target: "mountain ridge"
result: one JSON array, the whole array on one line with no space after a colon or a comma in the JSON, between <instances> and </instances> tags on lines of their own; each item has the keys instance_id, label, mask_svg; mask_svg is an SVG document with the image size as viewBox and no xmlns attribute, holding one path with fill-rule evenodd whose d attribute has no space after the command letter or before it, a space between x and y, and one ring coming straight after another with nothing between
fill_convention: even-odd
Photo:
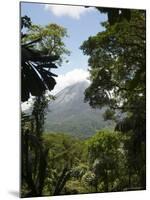
<instances>
[{"instance_id":1,"label":"mountain ridge","mask_svg":"<svg viewBox=\"0 0 150 200\"><path fill-rule=\"evenodd\" d=\"M113 122L109 121L104 121L103 116L103 114L106 108L99 109L95 109L91 108L87 102L84 102L84 93L85 89L90 85L87 81L82 81L69 86L68 86L56 94L56 100L53 100L55 101L49 103L48 107L49 113L48 111L47 116L45 122L45 132L62 132L82 137L86 138L94 134L97 130L105 128L108 128L113 126Z\"/></svg>"}]
</instances>

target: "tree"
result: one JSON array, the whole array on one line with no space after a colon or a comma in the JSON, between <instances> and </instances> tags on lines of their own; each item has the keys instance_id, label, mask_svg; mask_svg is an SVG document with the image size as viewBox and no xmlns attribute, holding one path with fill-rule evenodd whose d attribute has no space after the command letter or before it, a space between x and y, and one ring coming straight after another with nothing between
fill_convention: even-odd
<instances>
[{"instance_id":1,"label":"tree","mask_svg":"<svg viewBox=\"0 0 150 200\"><path fill-rule=\"evenodd\" d=\"M57 35L57 45L53 47L53 51L46 52L46 49L50 49L54 42L52 40L51 44L49 38L56 34L59 28L63 31L63 28L56 25L49 25L45 30L43 27L44 33L40 36L33 27L39 28L37 26L32 24L29 17L25 16L26 17L22 17L22 21L21 28L25 27L32 31L32 38L30 33L24 34L22 31L21 60L21 101L27 101L31 95L35 97L32 115L28 117L27 121L25 120L26 123L22 123L21 141L22 153L22 161L21 165L22 169L22 197L37 196L41 196L43 191L48 159L48 154L49 148L43 145L43 140L42 136L45 116L48 100L45 94L46 90L51 90L55 87L56 82L53 77L57 76L50 71L51 68L57 68L56 64L56 60L60 60L63 53L68 53L63 42L62 43L62 38L65 36L66 32ZM42 44L47 41L46 45L41 47L40 44ZM26 118L22 115L22 119ZM49 29L52 28L52 31ZM48 34L51 32L51 35Z\"/></svg>"},{"instance_id":2,"label":"tree","mask_svg":"<svg viewBox=\"0 0 150 200\"><path fill-rule=\"evenodd\" d=\"M63 27L59 25L55 24L49 24L45 26L35 25L32 24L28 30L27 33L26 38L25 36L22 40L24 44L31 42L35 40L38 40L34 46L34 49L40 51L45 55L50 56L58 56L59 58L60 59L56 62L60 65L65 58L64 55L70 55L70 53L68 49L66 47L63 41L63 38L68 37L67 32L67 30ZM40 39L40 40L37 39L41 38Z\"/></svg>"},{"instance_id":3,"label":"tree","mask_svg":"<svg viewBox=\"0 0 150 200\"><path fill-rule=\"evenodd\" d=\"M145 11L141 10L132 10L130 20L123 19L109 25L107 22L101 23L105 28L105 31L99 33L95 36L89 37L87 41L85 41L81 47L84 53L89 56L89 60L91 85L85 92L85 100L88 101L91 106L101 108L107 105L111 109L115 111L119 110L123 113L125 113L117 122L116 129L124 133L133 132L132 140L134 141L130 147L130 151L133 152L135 157L138 162L138 169L137 170L141 177L141 187L145 187L145 152L144 148L145 150L146 118L146 48L146 38ZM142 168L140 164L140 158L142 159ZM105 115L106 117L110 112ZM139 157L142 153L142 157Z\"/></svg>"},{"instance_id":4,"label":"tree","mask_svg":"<svg viewBox=\"0 0 150 200\"><path fill-rule=\"evenodd\" d=\"M45 147L50 147L48 159L48 164L45 182L46 182L44 190L47 195L57 195L64 194L66 190L65 186L68 181L69 180L73 177L77 177L82 176L82 175L86 169L84 165L82 165L78 166L80 158L81 158L83 146L82 148L82 142L78 140L78 139L68 135L56 133L52 134L53 133L43 134L43 142ZM69 188L67 190L69 193Z\"/></svg>"},{"instance_id":5,"label":"tree","mask_svg":"<svg viewBox=\"0 0 150 200\"><path fill-rule=\"evenodd\" d=\"M145 31L145 17L143 12L139 11L140 12L132 12L132 18L130 22L124 21L111 26L106 23L102 24L105 26L106 30L97 34L96 36L91 37L86 41L85 41L81 47L84 53L90 56L89 60L90 72L90 78L92 82L91 86L86 90L86 94L85 98L89 101L91 106L96 107L101 107L107 104L113 108L122 109L126 110L130 108L130 110L138 108L135 104L138 100L142 103L137 105L139 109L144 111L145 93Z\"/></svg>"},{"instance_id":6,"label":"tree","mask_svg":"<svg viewBox=\"0 0 150 200\"><path fill-rule=\"evenodd\" d=\"M48 99L43 95L44 96L36 97L33 108L33 110L31 115L22 115L21 134L21 151L22 157L21 155L22 160L21 165L21 178L22 194L21 192L22 197L39 196L41 196L44 186L44 182L46 177L46 173L48 158L49 147L44 146L43 143L42 135L44 126L44 122L47 104L48 104Z\"/></svg>"},{"instance_id":7,"label":"tree","mask_svg":"<svg viewBox=\"0 0 150 200\"><path fill-rule=\"evenodd\" d=\"M100 7L96 7L96 9L102 13L106 13L108 18L108 23L111 25L116 24L114 23L119 22L125 19L129 21L130 21L131 17L131 11L130 9L116 8L108 8ZM89 8L89 6L85 6L85 8Z\"/></svg>"},{"instance_id":8,"label":"tree","mask_svg":"<svg viewBox=\"0 0 150 200\"><path fill-rule=\"evenodd\" d=\"M30 95L35 96L41 96L47 89L52 90L54 87L56 83L54 78L56 75L50 72L51 67L52 68L57 68L57 67L53 62L59 58L58 56L51 56L53 55L48 56L42 53L42 52L35 49L34 46L41 38L39 38L35 40L25 44L23 42L21 45L21 98L22 102L26 101L29 99ZM23 23L22 27L27 27L31 24L23 20L22 20L25 25ZM28 35L22 33L22 38L26 38L27 36ZM28 19L24 18L28 21L30 19L26 18Z\"/></svg>"},{"instance_id":9,"label":"tree","mask_svg":"<svg viewBox=\"0 0 150 200\"><path fill-rule=\"evenodd\" d=\"M87 141L87 143L89 158L90 163L92 172L95 174L95 182L96 192L100 191L99 190L98 188L100 184L104 184L103 188L101 188L101 190L106 192L111 191L111 187L113 188L114 181L118 178L119 180L119 166L121 161L121 157L123 157L122 145L123 143L123 137L120 133L116 132L103 131L99 131Z\"/></svg>"},{"instance_id":10,"label":"tree","mask_svg":"<svg viewBox=\"0 0 150 200\"><path fill-rule=\"evenodd\" d=\"M54 87L56 83L54 77L58 76L50 71L53 68L57 68L56 64L60 64L65 54L69 55L69 51L67 50L63 41L63 38L67 36L66 29L62 27L55 24L50 24L44 27L39 26L37 25L33 25L28 17L24 16L21 21L22 22L21 27L23 31L24 27L28 29L26 33L22 31L21 36L21 93L21 99L23 102L29 99L30 95L35 96L39 96L43 95L46 90L50 90L51 91Z\"/></svg>"},{"instance_id":11,"label":"tree","mask_svg":"<svg viewBox=\"0 0 150 200\"><path fill-rule=\"evenodd\" d=\"M97 7L98 10L102 13L106 13L108 17L108 21L110 25L112 25L116 23L117 22L119 22L125 19L129 21L130 21L131 17L131 10L129 9L113 8L105 8Z\"/></svg>"}]
</instances>

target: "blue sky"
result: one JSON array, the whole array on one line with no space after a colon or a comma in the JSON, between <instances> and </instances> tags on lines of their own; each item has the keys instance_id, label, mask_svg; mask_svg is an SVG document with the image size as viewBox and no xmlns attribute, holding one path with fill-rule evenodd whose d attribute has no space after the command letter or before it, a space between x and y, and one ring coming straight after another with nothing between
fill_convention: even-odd
<instances>
[{"instance_id":1,"label":"blue sky","mask_svg":"<svg viewBox=\"0 0 150 200\"><path fill-rule=\"evenodd\" d=\"M79 49L83 42L88 39L88 37L102 31L103 29L100 23L107 20L106 15L102 14L94 8L87 8L76 6L53 6L49 4L31 3L21 3L21 16L27 15L31 19L34 24L46 25L50 23L56 23L66 28L68 33L69 37L64 40L67 48L71 51L71 55L66 58L70 61L67 63L63 62L62 66L56 69L55 73L61 76L57 80L62 82L67 81L70 83L67 74L72 75L73 78L77 77L81 77L81 79L87 77L88 61L88 57L84 55L80 49ZM64 81L61 80L64 79Z\"/></svg>"}]
</instances>

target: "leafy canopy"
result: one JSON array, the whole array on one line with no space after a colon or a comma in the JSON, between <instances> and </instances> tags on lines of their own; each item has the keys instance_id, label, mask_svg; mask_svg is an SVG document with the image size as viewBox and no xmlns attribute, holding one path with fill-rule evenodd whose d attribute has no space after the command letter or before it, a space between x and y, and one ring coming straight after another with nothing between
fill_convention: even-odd
<instances>
[{"instance_id":1,"label":"leafy canopy","mask_svg":"<svg viewBox=\"0 0 150 200\"><path fill-rule=\"evenodd\" d=\"M85 100L94 108L101 108L106 105L110 108L104 115L104 119L114 119L113 115L119 111L125 114L123 114L118 117L117 124L115 130L123 132L122 134L130 135L130 139L128 143L127 152L128 152L126 156L128 161L129 185L129 189L131 186L131 174L138 174L139 178L138 182L141 187L145 188L146 167L145 169L146 135L146 22L145 11L141 10L131 10L130 13L131 14L130 19L123 18L112 23L105 22L101 24L106 29L102 32L100 32L93 36L89 37L88 40L83 43L81 47L83 53L89 56L89 60L91 85L85 90ZM132 166L132 170L130 170L130 166Z\"/></svg>"},{"instance_id":2,"label":"leafy canopy","mask_svg":"<svg viewBox=\"0 0 150 200\"><path fill-rule=\"evenodd\" d=\"M83 43L81 47L83 53L89 56L90 78L92 83L85 93L85 100L89 101L90 105L93 107L101 107L108 104L112 108L117 109L121 109L124 111L130 111L137 110L137 107L142 113L145 108L145 88L146 72L145 68L146 63L145 58L146 43L145 30L145 13L142 11L131 11L131 18L130 22L125 19L120 22L116 23L112 26L106 22L102 24L105 28L105 31L101 32L94 36L88 38L88 40Z\"/></svg>"},{"instance_id":3,"label":"leafy canopy","mask_svg":"<svg viewBox=\"0 0 150 200\"><path fill-rule=\"evenodd\" d=\"M21 100L26 101L29 99L30 95L38 97L43 95L46 90L50 90L51 91L54 87L56 83L54 77L58 76L51 72L51 68L57 68L57 64L61 64L63 57L66 53L68 55L70 51L67 50L63 41L64 37L66 37L67 33L66 29L58 25L54 24L50 24L44 27L37 25L33 25L29 17L25 16L21 18L21 26L22 30L21 37L21 94ZM27 28L27 32L22 28Z\"/></svg>"},{"instance_id":4,"label":"leafy canopy","mask_svg":"<svg viewBox=\"0 0 150 200\"><path fill-rule=\"evenodd\" d=\"M69 55L70 53L68 49L67 49L63 40L64 38L68 37L66 28L56 24L49 24L45 26L37 25L32 24L28 30L27 33L27 35L23 40L24 43L30 42L36 40L40 38L40 40L34 45L34 49L41 51L45 55L55 55L59 56L59 63L60 65L64 58L63 55Z\"/></svg>"}]
</instances>

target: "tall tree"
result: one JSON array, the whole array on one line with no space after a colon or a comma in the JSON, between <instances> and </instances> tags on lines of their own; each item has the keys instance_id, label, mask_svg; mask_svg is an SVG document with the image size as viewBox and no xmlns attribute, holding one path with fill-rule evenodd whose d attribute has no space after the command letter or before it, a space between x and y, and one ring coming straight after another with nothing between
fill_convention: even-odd
<instances>
[{"instance_id":1,"label":"tall tree","mask_svg":"<svg viewBox=\"0 0 150 200\"><path fill-rule=\"evenodd\" d=\"M69 52L65 46L63 40L67 35L66 29L58 25L54 24L50 24L44 27L32 24L31 20L27 16L23 16L21 20L22 24L21 25L22 30L21 37L21 100L26 101L29 99L30 95L35 96L40 96L47 90L51 91L54 87L56 83L54 77L58 76L51 72L51 68L57 68L56 64L60 65L62 61L64 55L69 55ZM26 33L23 28L27 28Z\"/></svg>"},{"instance_id":2,"label":"tall tree","mask_svg":"<svg viewBox=\"0 0 150 200\"><path fill-rule=\"evenodd\" d=\"M145 65L146 62L145 57L146 44L145 31L145 14L141 10L136 12L132 12L132 18L130 22L125 20L112 26L111 26L106 23L102 23L106 30L97 34L96 36L91 37L86 41L82 44L81 48L85 54L89 55L90 77L92 83L86 91L85 96L86 100L89 101L91 106L96 107L101 107L107 104L111 107L114 108L126 110L132 110L137 108L141 111L145 111L145 78L146 74ZM134 104L139 100L142 103L137 105Z\"/></svg>"},{"instance_id":3,"label":"tall tree","mask_svg":"<svg viewBox=\"0 0 150 200\"><path fill-rule=\"evenodd\" d=\"M116 129L125 133L129 132L134 134L133 139L134 140L132 148L138 168L137 170L141 176L141 186L145 187L145 156L138 158L139 153L143 152L143 144L145 147L146 129L146 59L146 24L145 11L141 10L131 10L131 16L130 20L123 19L111 24L105 22L101 24L105 27L105 30L90 38L82 44L81 48L85 54L89 56L89 60L91 85L85 92L85 100L88 101L91 106L101 108L105 105L116 111L121 110L121 112L126 113L118 121ZM142 166L142 172L141 169L141 164ZM141 154L145 155L145 153Z\"/></svg>"},{"instance_id":4,"label":"tall tree","mask_svg":"<svg viewBox=\"0 0 150 200\"><path fill-rule=\"evenodd\" d=\"M29 41L28 43L24 43L25 38L28 38L28 35L21 32L21 60L21 101L23 102L28 100L30 96L30 95L35 96L41 96L47 89L52 90L54 87L56 83L54 78L52 77L57 75L50 72L51 67L52 68L57 68L57 67L53 62L59 58L58 56L51 56L53 55L48 56L44 54L40 51L35 49L34 47L41 38L39 38L35 40ZM22 21L21 28L23 29L24 27L29 28L31 27L31 23L30 19L26 16L22 18L21 23Z\"/></svg>"},{"instance_id":5,"label":"tall tree","mask_svg":"<svg viewBox=\"0 0 150 200\"><path fill-rule=\"evenodd\" d=\"M105 8L97 7L98 10L102 13L106 13L107 15L109 24L112 25L116 23L117 22L119 22L125 19L129 21L130 21L131 17L131 11L130 9L114 8Z\"/></svg>"},{"instance_id":6,"label":"tall tree","mask_svg":"<svg viewBox=\"0 0 150 200\"><path fill-rule=\"evenodd\" d=\"M70 53L68 49L67 49L63 40L64 38L68 37L67 32L67 30L63 27L59 25L55 24L49 24L45 26L31 24L31 25L26 34L27 34L26 37L23 38L22 41L24 44L37 40L37 41L34 45L34 49L40 51L45 55L50 56L58 56L59 58L57 62L59 64L60 64L66 59L65 56L66 55L70 55ZM41 38L40 39L40 40L37 39Z\"/></svg>"},{"instance_id":7,"label":"tall tree","mask_svg":"<svg viewBox=\"0 0 150 200\"><path fill-rule=\"evenodd\" d=\"M119 170L120 166L119 166L121 161L122 161L121 157L124 157L122 149L123 143L123 137L120 133L116 132L104 131L99 131L87 141L87 143L89 158L90 163L92 172L96 175L95 176L96 182L95 180L96 192L97 192L101 190L104 192L113 191L115 181L120 178ZM102 184L103 182L103 187L100 189L98 188L100 184Z\"/></svg>"},{"instance_id":8,"label":"tall tree","mask_svg":"<svg viewBox=\"0 0 150 200\"><path fill-rule=\"evenodd\" d=\"M45 115L47 104L47 99L45 95L46 90L51 90L55 87L56 82L54 78L56 75L51 72L51 68L57 68L56 60L59 65L62 55L68 53L62 40L66 36L66 32L64 28L57 25L50 25L45 28L39 28L42 33L41 35L35 30L39 27L31 24L30 18L26 16L22 18L21 23L21 28L27 28L31 30L21 34L22 39L21 50L22 51L21 56L21 93L22 91L21 98L22 101L27 101L32 94L35 98L32 115L28 119L26 124L22 124L21 145L22 143L22 165L21 163L22 171L22 192L25 188L25 190L22 194L23 197L32 196L41 196L43 191L46 172L47 165L48 151L49 149L43 145L43 141L42 137ZM51 41L55 34L57 35L56 39ZM54 49L51 52L50 49ZM22 119L25 117L23 115Z\"/></svg>"}]
</instances>

